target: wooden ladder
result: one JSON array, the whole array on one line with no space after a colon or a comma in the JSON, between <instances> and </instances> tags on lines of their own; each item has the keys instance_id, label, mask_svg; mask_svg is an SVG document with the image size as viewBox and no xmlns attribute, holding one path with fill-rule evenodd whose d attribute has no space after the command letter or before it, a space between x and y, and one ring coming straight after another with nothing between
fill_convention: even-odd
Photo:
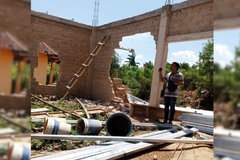
<instances>
[{"instance_id":1,"label":"wooden ladder","mask_svg":"<svg viewBox=\"0 0 240 160\"><path fill-rule=\"evenodd\" d=\"M104 38L99 42L98 43L96 47L92 52L84 63L82 63L82 65L79 70L75 73L73 78L70 81L66 87L61 95L63 95L63 99L65 99L67 97L71 90L85 71L89 66L93 60L97 55L106 43L110 38L110 36L104 36Z\"/></svg>"}]
</instances>

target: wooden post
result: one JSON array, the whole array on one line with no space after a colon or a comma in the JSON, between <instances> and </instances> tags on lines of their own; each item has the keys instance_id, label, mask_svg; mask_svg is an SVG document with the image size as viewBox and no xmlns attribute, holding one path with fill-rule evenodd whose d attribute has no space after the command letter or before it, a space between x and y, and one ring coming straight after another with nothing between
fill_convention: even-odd
<instances>
[{"instance_id":1,"label":"wooden post","mask_svg":"<svg viewBox=\"0 0 240 160\"><path fill-rule=\"evenodd\" d=\"M56 64L57 63L53 60L51 60L51 68L50 73L49 84L53 84L53 76L54 68Z\"/></svg>"},{"instance_id":2,"label":"wooden post","mask_svg":"<svg viewBox=\"0 0 240 160\"><path fill-rule=\"evenodd\" d=\"M25 61L21 59L19 59L18 62L18 69L15 85L15 93L20 93L21 91L21 85L22 71L24 67L25 63Z\"/></svg>"}]
</instances>

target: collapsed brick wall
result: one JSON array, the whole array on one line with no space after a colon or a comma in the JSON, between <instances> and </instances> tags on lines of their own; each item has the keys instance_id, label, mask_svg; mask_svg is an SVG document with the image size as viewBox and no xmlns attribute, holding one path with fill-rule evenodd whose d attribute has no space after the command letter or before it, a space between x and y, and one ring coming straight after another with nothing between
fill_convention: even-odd
<instances>
[{"instance_id":1,"label":"collapsed brick wall","mask_svg":"<svg viewBox=\"0 0 240 160\"><path fill-rule=\"evenodd\" d=\"M31 10L31 5L30 0L28 1L24 0L1 0L0 3L0 32L8 32L14 36L25 45L30 48L30 44L31 26L30 22ZM9 109L23 109L28 113L30 113L30 89L27 90L27 95L23 96L0 96L0 108Z\"/></svg>"},{"instance_id":2,"label":"collapsed brick wall","mask_svg":"<svg viewBox=\"0 0 240 160\"><path fill-rule=\"evenodd\" d=\"M117 27L109 28L97 31L97 38L99 42L105 35L109 35L112 37L109 41L104 47L101 52L100 52L98 57L96 57L94 65L94 71L92 85L92 98L94 99L109 100L114 100L115 98L112 81L109 77L110 65L112 60L112 56L114 52L114 49L118 47L124 36L129 36L141 33L151 32L151 36L152 34L156 43L158 34L160 21L160 16L154 16L156 17L147 18L142 20L127 24L118 26ZM151 53L154 54L156 53Z\"/></svg>"},{"instance_id":3,"label":"collapsed brick wall","mask_svg":"<svg viewBox=\"0 0 240 160\"><path fill-rule=\"evenodd\" d=\"M36 94L49 95L55 95L59 96L65 88L68 83L80 67L82 63L86 60L90 52L90 47L91 29L60 22L45 18L32 14L31 18L32 20L32 37L31 54L32 58L31 73L32 73L31 77L32 81L32 93ZM34 68L36 68L38 64L38 55L37 50L39 42L44 42L59 53L59 57L61 61L59 75L59 80L56 86L41 85L36 81L33 80L34 75L33 74ZM71 92L71 94L78 96L84 97L86 93L87 71L85 72L75 86Z\"/></svg>"},{"instance_id":4,"label":"collapsed brick wall","mask_svg":"<svg viewBox=\"0 0 240 160\"><path fill-rule=\"evenodd\" d=\"M126 96L127 93L132 94L130 88L129 90L128 86L122 84L122 79L117 78L113 78L112 83L113 83L113 87L115 94L116 97L120 98L120 100L126 103L128 103L128 100Z\"/></svg>"},{"instance_id":5,"label":"collapsed brick wall","mask_svg":"<svg viewBox=\"0 0 240 160\"><path fill-rule=\"evenodd\" d=\"M140 33L150 32L153 36L156 44L158 36L160 21L160 15L157 16L153 16L149 18L144 18L140 20L134 20L132 22L121 24L121 22L114 22L108 25L101 27L100 25L97 35L99 42L102 37L106 35L110 35L111 39L110 40L104 49L100 52L100 56L97 57L95 61L93 81L93 87L92 94L94 99L114 99L114 94L112 82L109 77L109 73L112 56L115 48L117 48L120 42L124 36L129 36L134 35ZM169 33L166 34L169 36L178 35L190 33L195 33L213 30L213 2L208 2L188 7L184 7L183 13L181 10L183 9L178 9L171 12L170 16L169 29L170 27ZM127 19L126 21L132 21ZM148 14L153 14L152 12ZM145 14L143 17L147 15Z\"/></svg>"}]
</instances>

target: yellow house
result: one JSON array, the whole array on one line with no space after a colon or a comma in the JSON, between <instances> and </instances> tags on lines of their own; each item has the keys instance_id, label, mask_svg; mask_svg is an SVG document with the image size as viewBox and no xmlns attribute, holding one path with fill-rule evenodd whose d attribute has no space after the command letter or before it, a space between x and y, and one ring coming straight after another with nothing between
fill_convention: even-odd
<instances>
[{"instance_id":1,"label":"yellow house","mask_svg":"<svg viewBox=\"0 0 240 160\"><path fill-rule=\"evenodd\" d=\"M23 44L15 37L9 33L7 32L4 32L0 33L0 78L1 76L0 83L0 93L6 95L10 95L12 92L12 71L14 59L18 61L18 70L16 79L14 92L16 93L20 93L21 91L21 80L22 70L24 66L25 63L30 61L29 57L28 56L28 48Z\"/></svg>"}]
</instances>

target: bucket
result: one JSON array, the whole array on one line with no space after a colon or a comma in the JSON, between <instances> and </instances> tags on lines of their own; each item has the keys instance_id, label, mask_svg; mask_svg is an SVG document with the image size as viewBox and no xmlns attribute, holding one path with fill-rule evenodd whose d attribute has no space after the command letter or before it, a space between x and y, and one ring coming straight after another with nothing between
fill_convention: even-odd
<instances>
[{"instance_id":1,"label":"bucket","mask_svg":"<svg viewBox=\"0 0 240 160\"><path fill-rule=\"evenodd\" d=\"M22 143L17 143L15 142L9 145L10 147L9 146L8 156L8 160L30 160L31 154L30 146L26 145Z\"/></svg>"},{"instance_id":2,"label":"bucket","mask_svg":"<svg viewBox=\"0 0 240 160\"><path fill-rule=\"evenodd\" d=\"M102 129L102 123L100 121L96 120L87 119L83 118L80 118L77 122L76 129L77 127L77 133L81 135L98 135L99 133Z\"/></svg>"},{"instance_id":3,"label":"bucket","mask_svg":"<svg viewBox=\"0 0 240 160\"><path fill-rule=\"evenodd\" d=\"M106 130L108 134L108 135L113 136L128 136L130 135L132 131L133 125L130 118L125 114L121 113L113 113L107 120L105 126Z\"/></svg>"},{"instance_id":4,"label":"bucket","mask_svg":"<svg viewBox=\"0 0 240 160\"><path fill-rule=\"evenodd\" d=\"M53 119L63 123L67 123L66 118L62 118L50 117L45 117L44 119L44 123L47 119Z\"/></svg>"},{"instance_id":5,"label":"bucket","mask_svg":"<svg viewBox=\"0 0 240 160\"><path fill-rule=\"evenodd\" d=\"M71 130L71 125L63 122L61 122L55 119L51 118L49 118L45 119L45 120L43 132L43 134L54 134L65 135L69 135Z\"/></svg>"}]
</instances>

